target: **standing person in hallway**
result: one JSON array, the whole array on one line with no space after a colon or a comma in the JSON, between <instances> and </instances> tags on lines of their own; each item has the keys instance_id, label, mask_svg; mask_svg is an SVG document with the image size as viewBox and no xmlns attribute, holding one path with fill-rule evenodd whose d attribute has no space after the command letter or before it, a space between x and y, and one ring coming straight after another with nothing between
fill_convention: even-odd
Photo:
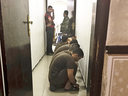
<instances>
[{"instance_id":1,"label":"standing person in hallway","mask_svg":"<svg viewBox=\"0 0 128 96\"><path fill-rule=\"evenodd\" d=\"M75 28L75 24L74 26L75 22L74 19L75 21L74 16L74 11L72 11L72 16L69 20L68 28L68 32L67 35L70 36L70 35L75 36L75 29L74 31Z\"/></svg>"},{"instance_id":2,"label":"standing person in hallway","mask_svg":"<svg viewBox=\"0 0 128 96\"><path fill-rule=\"evenodd\" d=\"M49 71L49 75L50 89L51 91L55 91L57 87L64 87L64 90L67 91L78 91L79 89L79 85L75 82L77 82L75 78L75 77L77 70L77 64L74 62L77 62L82 58L84 57L84 54L82 50L83 49L78 48L74 49L71 53L69 50L69 54L67 51L67 53L63 53L58 55L54 58L53 59L50 65Z\"/></svg>"},{"instance_id":3,"label":"standing person in hallway","mask_svg":"<svg viewBox=\"0 0 128 96\"><path fill-rule=\"evenodd\" d=\"M63 22L61 24L61 30L60 30L63 34L67 34L69 21L68 12L66 9L63 14L64 18Z\"/></svg>"},{"instance_id":4,"label":"standing person in hallway","mask_svg":"<svg viewBox=\"0 0 128 96\"><path fill-rule=\"evenodd\" d=\"M53 21L54 19L54 10L52 6L48 6L48 9L45 15L46 28L47 38L47 55L52 55L53 54L52 47L53 40L54 28L55 25ZM53 16L51 16L51 11L53 14Z\"/></svg>"}]
</instances>

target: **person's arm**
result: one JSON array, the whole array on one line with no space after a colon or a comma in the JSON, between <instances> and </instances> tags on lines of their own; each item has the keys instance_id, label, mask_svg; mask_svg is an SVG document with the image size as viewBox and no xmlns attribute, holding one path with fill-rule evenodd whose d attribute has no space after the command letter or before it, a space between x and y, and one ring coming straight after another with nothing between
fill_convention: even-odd
<instances>
[{"instance_id":1,"label":"person's arm","mask_svg":"<svg viewBox=\"0 0 128 96\"><path fill-rule=\"evenodd\" d=\"M48 18L49 22L52 22L52 18L49 16Z\"/></svg>"},{"instance_id":2,"label":"person's arm","mask_svg":"<svg viewBox=\"0 0 128 96\"><path fill-rule=\"evenodd\" d=\"M74 69L67 69L67 72L69 80L73 85L76 85L76 82L74 74L73 76Z\"/></svg>"},{"instance_id":3,"label":"person's arm","mask_svg":"<svg viewBox=\"0 0 128 96\"><path fill-rule=\"evenodd\" d=\"M52 20L53 18L53 21L55 17L54 14L54 8L52 12L53 12Z\"/></svg>"},{"instance_id":4,"label":"person's arm","mask_svg":"<svg viewBox=\"0 0 128 96\"><path fill-rule=\"evenodd\" d=\"M48 16L49 24L48 22L47 27L51 26L52 22L52 20L51 16Z\"/></svg>"}]
</instances>

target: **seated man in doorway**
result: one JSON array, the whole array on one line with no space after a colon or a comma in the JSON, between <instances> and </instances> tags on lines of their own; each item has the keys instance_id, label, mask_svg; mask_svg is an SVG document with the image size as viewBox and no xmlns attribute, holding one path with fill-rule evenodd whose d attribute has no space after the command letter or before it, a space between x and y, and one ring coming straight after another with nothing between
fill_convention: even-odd
<instances>
[{"instance_id":1,"label":"seated man in doorway","mask_svg":"<svg viewBox=\"0 0 128 96\"><path fill-rule=\"evenodd\" d=\"M63 45L67 44L68 35L67 37L67 35L63 35L62 38L61 42L59 42L56 46L54 51L55 51L60 47Z\"/></svg>"},{"instance_id":2,"label":"seated man in doorway","mask_svg":"<svg viewBox=\"0 0 128 96\"><path fill-rule=\"evenodd\" d=\"M49 75L50 89L51 91L55 91L58 86L60 87L60 86L64 87L64 90L67 91L77 91L79 90L79 86L76 82L75 76L76 74L77 68L77 64L75 62L79 61L80 59L84 57L84 54L82 50L83 49L77 48L72 51L72 52L60 54L54 58L53 59L50 65L49 70Z\"/></svg>"},{"instance_id":3,"label":"seated man in doorway","mask_svg":"<svg viewBox=\"0 0 128 96\"><path fill-rule=\"evenodd\" d=\"M67 34L69 21L68 12L66 9L63 14L64 18L63 22L61 24L61 30L60 30L63 34Z\"/></svg>"}]
</instances>

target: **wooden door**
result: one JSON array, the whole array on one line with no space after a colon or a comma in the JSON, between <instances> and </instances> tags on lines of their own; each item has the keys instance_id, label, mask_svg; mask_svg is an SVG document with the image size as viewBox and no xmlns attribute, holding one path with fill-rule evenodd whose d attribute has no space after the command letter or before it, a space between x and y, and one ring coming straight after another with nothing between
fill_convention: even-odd
<instances>
[{"instance_id":1,"label":"wooden door","mask_svg":"<svg viewBox=\"0 0 128 96\"><path fill-rule=\"evenodd\" d=\"M4 67L6 64L6 68L4 68L5 74L6 72L5 76L7 80L5 83L6 87L8 84L8 87L6 91L6 96L33 96L32 91L32 73L31 62L30 43L30 38L28 34L28 24L26 23L22 23L27 21L27 15L29 15L29 5L28 0L0 0L1 4L1 9L0 11L2 15L1 14L0 21L0 36L2 47L3 63Z\"/></svg>"},{"instance_id":2,"label":"wooden door","mask_svg":"<svg viewBox=\"0 0 128 96\"><path fill-rule=\"evenodd\" d=\"M67 9L69 12L69 17L70 19L69 24L68 31L71 35L75 35L75 26L76 12L76 0L67 0Z\"/></svg>"}]
</instances>

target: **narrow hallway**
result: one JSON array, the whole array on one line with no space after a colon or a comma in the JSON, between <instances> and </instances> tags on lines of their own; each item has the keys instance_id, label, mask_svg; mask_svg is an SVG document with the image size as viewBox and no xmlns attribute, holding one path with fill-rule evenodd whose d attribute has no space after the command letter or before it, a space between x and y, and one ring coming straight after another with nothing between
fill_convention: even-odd
<instances>
[{"instance_id":1,"label":"narrow hallway","mask_svg":"<svg viewBox=\"0 0 128 96\"><path fill-rule=\"evenodd\" d=\"M51 92L49 89L49 85L48 76L49 66L52 56L49 56L45 55L40 62L33 71L32 73L33 75L33 96L86 96L86 90L84 86L85 86L81 76L81 74L79 70L79 68L76 75L76 80L77 78L78 83L80 86L80 90L78 91L67 92L63 91L63 89L56 90L55 92Z\"/></svg>"}]
</instances>

